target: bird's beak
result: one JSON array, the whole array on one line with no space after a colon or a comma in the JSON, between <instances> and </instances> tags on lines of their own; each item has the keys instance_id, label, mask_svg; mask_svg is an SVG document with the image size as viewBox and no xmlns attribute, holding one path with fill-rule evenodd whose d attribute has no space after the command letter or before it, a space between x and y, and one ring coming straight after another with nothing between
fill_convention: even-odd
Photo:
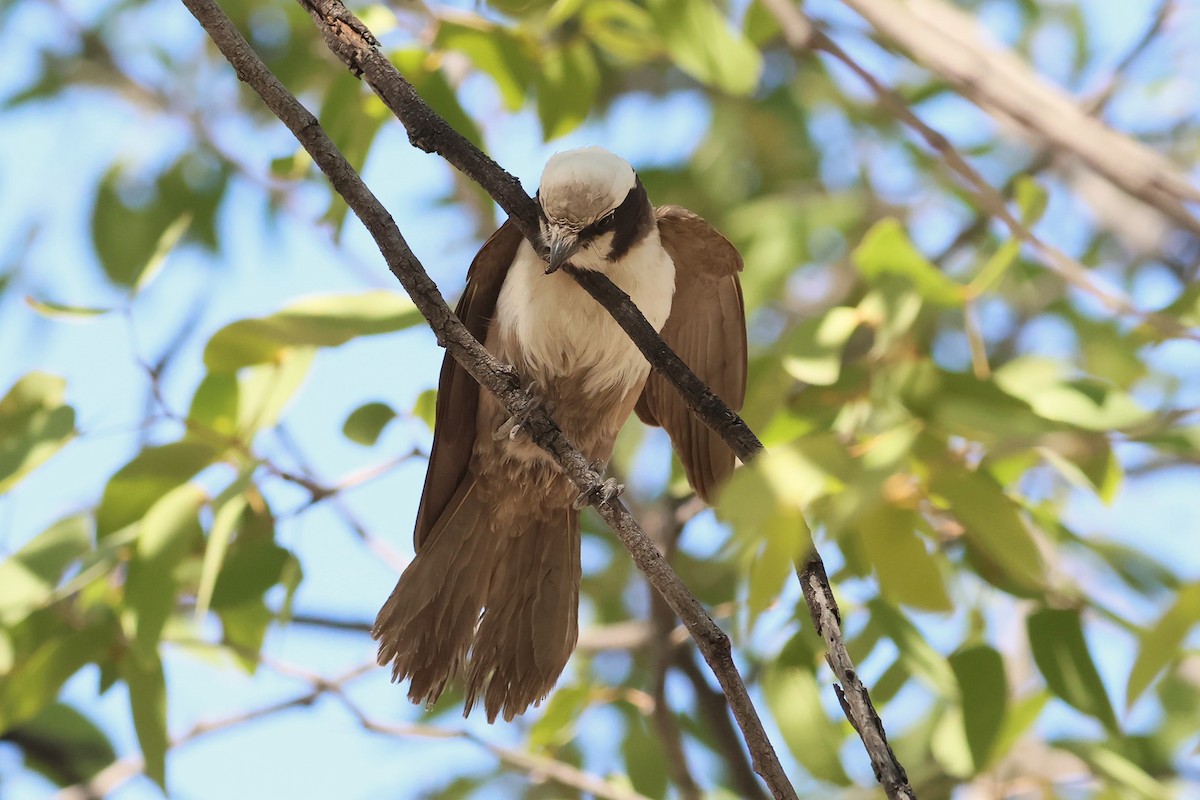
<instances>
[{"instance_id":1,"label":"bird's beak","mask_svg":"<svg viewBox=\"0 0 1200 800\"><path fill-rule=\"evenodd\" d=\"M579 246L578 235L573 232L552 226L548 230L546 242L548 246L547 267L544 274L550 274L556 271L574 255Z\"/></svg>"}]
</instances>

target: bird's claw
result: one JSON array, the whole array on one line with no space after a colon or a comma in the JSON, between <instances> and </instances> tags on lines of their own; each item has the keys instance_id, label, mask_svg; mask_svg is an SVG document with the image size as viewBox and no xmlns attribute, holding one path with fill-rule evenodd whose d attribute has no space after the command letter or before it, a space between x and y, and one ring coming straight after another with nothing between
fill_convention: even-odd
<instances>
[{"instance_id":1,"label":"bird's claw","mask_svg":"<svg viewBox=\"0 0 1200 800\"><path fill-rule=\"evenodd\" d=\"M607 503L623 494L625 487L614 478L609 478L602 483L587 491L581 492L572 503L572 508L578 511L591 504L594 497L601 504Z\"/></svg>"},{"instance_id":2,"label":"bird's claw","mask_svg":"<svg viewBox=\"0 0 1200 800\"><path fill-rule=\"evenodd\" d=\"M551 405L543 396L537 393L538 386L536 382L531 382L526 388L526 393L530 396L530 400L520 413L509 417L493 433L493 440L498 441L506 438L514 442L518 441L524 434L524 424L535 410L544 405L549 409Z\"/></svg>"}]
</instances>

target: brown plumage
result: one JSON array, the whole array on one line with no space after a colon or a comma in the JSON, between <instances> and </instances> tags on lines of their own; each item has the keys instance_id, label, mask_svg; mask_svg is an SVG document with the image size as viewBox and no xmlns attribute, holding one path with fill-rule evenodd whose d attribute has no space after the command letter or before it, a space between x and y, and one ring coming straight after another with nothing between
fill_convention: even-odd
<instances>
[{"instance_id":1,"label":"brown plumage","mask_svg":"<svg viewBox=\"0 0 1200 800\"><path fill-rule=\"evenodd\" d=\"M580 559L579 514L571 508L577 492L546 454L526 439L493 434L509 419L506 411L447 354L441 369L432 452L414 534L416 555L378 616L372 635L379 640L379 663L392 663L394 680L411 679L409 698L431 705L455 676L466 676L466 712L481 701L490 722L502 714L507 721L547 696L576 646ZM636 407L640 419L666 429L694 488L706 501L734 469L734 456L719 438L694 419L674 390L657 375L648 376L648 364L604 310L564 273L542 274L546 267L508 221L485 244L472 263L457 314L490 351L534 383L569 440L589 458L607 463L618 431ZM544 210L543 236L558 260L571 259L578 267L602 269L635 300L671 347L731 408L741 408L746 378L745 328L736 249L701 218L675 206L653 210L632 170L619 158L594 148L560 154L546 166L539 197Z\"/></svg>"}]
</instances>

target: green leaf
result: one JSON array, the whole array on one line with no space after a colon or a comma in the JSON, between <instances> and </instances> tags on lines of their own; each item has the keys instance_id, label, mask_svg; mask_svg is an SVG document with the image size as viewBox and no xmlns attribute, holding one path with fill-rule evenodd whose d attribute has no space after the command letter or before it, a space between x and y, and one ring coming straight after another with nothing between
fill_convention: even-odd
<instances>
[{"instance_id":1,"label":"green leaf","mask_svg":"<svg viewBox=\"0 0 1200 800\"><path fill-rule=\"evenodd\" d=\"M569 742L575 736L575 722L587 708L592 694L592 688L584 683L557 687L546 704L543 712L529 729L529 748L534 752L557 748Z\"/></svg>"},{"instance_id":2,"label":"green leaf","mask_svg":"<svg viewBox=\"0 0 1200 800\"><path fill-rule=\"evenodd\" d=\"M238 390L239 400L237 430L248 436L256 431L273 427L278 421L290 401L305 379L316 352L311 348L296 348L286 351L276 362L248 368L239 376Z\"/></svg>"},{"instance_id":3,"label":"green leaf","mask_svg":"<svg viewBox=\"0 0 1200 800\"><path fill-rule=\"evenodd\" d=\"M1009 704L1000 731L996 737L992 746L991 759L997 760L1005 757L1040 717L1043 709L1051 696L1047 691L1040 690L1032 694L1017 700Z\"/></svg>"},{"instance_id":4,"label":"green leaf","mask_svg":"<svg viewBox=\"0 0 1200 800\"><path fill-rule=\"evenodd\" d=\"M63 402L66 384L62 378L42 372L30 372L18 380L0 401L0 493L4 493L23 477L52 456L74 436L75 414L73 408Z\"/></svg>"},{"instance_id":5,"label":"green leaf","mask_svg":"<svg viewBox=\"0 0 1200 800\"><path fill-rule=\"evenodd\" d=\"M1074 754L1085 761L1097 776L1103 779L1103 785L1115 785L1125 788L1128 792L1114 795L1120 797L1135 797L1141 800L1170 800L1179 796L1149 774L1140 766L1105 743L1082 741L1055 742L1057 746Z\"/></svg>"},{"instance_id":6,"label":"green leaf","mask_svg":"<svg viewBox=\"0 0 1200 800\"><path fill-rule=\"evenodd\" d=\"M600 72L591 48L585 40L574 39L561 46L550 46L545 49L537 76L537 109L544 137L546 141L565 135L579 127L592 110L600 83Z\"/></svg>"},{"instance_id":7,"label":"green leaf","mask_svg":"<svg viewBox=\"0 0 1200 800\"><path fill-rule=\"evenodd\" d=\"M825 386L836 383L840 374L844 349L851 336L862 322L857 309L845 307L835 307L827 312L824 316L803 321L790 335L782 357L782 364L786 372L794 378L809 384Z\"/></svg>"},{"instance_id":8,"label":"green leaf","mask_svg":"<svg viewBox=\"0 0 1200 800\"><path fill-rule=\"evenodd\" d=\"M1015 261L1020 251L1020 241L1014 239L1006 242L988 261L975 278L971 280L967 288L967 293L972 297L978 297L987 291L1005 274Z\"/></svg>"},{"instance_id":9,"label":"green leaf","mask_svg":"<svg viewBox=\"0 0 1200 800\"><path fill-rule=\"evenodd\" d=\"M43 638L26 658L19 661L0 683L0 732L35 717L54 700L63 684L72 676L87 664L99 661L116 644L118 632L112 616L106 614L81 629Z\"/></svg>"},{"instance_id":10,"label":"green leaf","mask_svg":"<svg viewBox=\"0 0 1200 800\"><path fill-rule=\"evenodd\" d=\"M1039 221L1047 208L1049 199L1047 191L1031 177L1023 175L1018 177L1015 186L1015 200L1020 213L1020 218L1025 227L1031 227Z\"/></svg>"},{"instance_id":11,"label":"green leaf","mask_svg":"<svg viewBox=\"0 0 1200 800\"><path fill-rule=\"evenodd\" d=\"M167 258L184 236L191 224L192 216L191 212L184 212L169 225L159 238L151 255L136 277L133 288L133 294L140 293L155 279L165 264Z\"/></svg>"},{"instance_id":12,"label":"green leaf","mask_svg":"<svg viewBox=\"0 0 1200 800\"><path fill-rule=\"evenodd\" d=\"M953 609L935 558L928 552L922 539L916 533L918 525L916 512L880 504L861 518L857 526L866 552L876 570L882 594L891 602L934 611L947 611Z\"/></svg>"},{"instance_id":13,"label":"green leaf","mask_svg":"<svg viewBox=\"0 0 1200 800\"><path fill-rule=\"evenodd\" d=\"M91 550L91 539L87 517L75 515L56 522L0 564L0 626L12 626L36 609L48 604L54 596L55 590L67 568Z\"/></svg>"},{"instance_id":14,"label":"green leaf","mask_svg":"<svg viewBox=\"0 0 1200 800\"><path fill-rule=\"evenodd\" d=\"M166 792L166 769L165 760L168 743L166 716L167 696L162 664L156 653L140 654L130 651L121 661L121 675L129 688L131 713L144 761L144 773Z\"/></svg>"},{"instance_id":15,"label":"green leaf","mask_svg":"<svg viewBox=\"0 0 1200 800\"><path fill-rule=\"evenodd\" d=\"M371 446L375 444L386 425L397 416L395 411L388 405L382 402L370 402L356 408L347 418L342 429L344 435L352 441L365 446Z\"/></svg>"},{"instance_id":16,"label":"green leaf","mask_svg":"<svg viewBox=\"0 0 1200 800\"><path fill-rule=\"evenodd\" d=\"M749 95L757 87L762 69L762 54L742 33L734 28L711 0L649 0L647 7L674 63L678 68L700 82L732 95Z\"/></svg>"},{"instance_id":17,"label":"green leaf","mask_svg":"<svg viewBox=\"0 0 1200 800\"><path fill-rule=\"evenodd\" d=\"M104 732L86 717L70 706L60 703L53 703L44 708L37 716L7 731L0 739L16 745L22 752L26 766L44 775L59 786L67 786L86 782L117 759L114 749Z\"/></svg>"},{"instance_id":18,"label":"green leaf","mask_svg":"<svg viewBox=\"0 0 1200 800\"><path fill-rule=\"evenodd\" d=\"M355 170L361 173L373 142L384 121L391 116L382 102L348 71L339 71L334 78L325 94L318 116L323 128ZM336 230L340 229L349 209L343 198L338 193L330 193L330 206L325 218Z\"/></svg>"},{"instance_id":19,"label":"green leaf","mask_svg":"<svg viewBox=\"0 0 1200 800\"><path fill-rule=\"evenodd\" d=\"M948 461L931 464L930 489L948 502L950 510L963 525L968 540L1019 585L1027 589L1036 589L1044 585L1044 565L1038 547L1012 502L988 474L970 471Z\"/></svg>"},{"instance_id":20,"label":"green leaf","mask_svg":"<svg viewBox=\"0 0 1200 800\"><path fill-rule=\"evenodd\" d=\"M1086 644L1079 612L1074 610L1044 608L1029 616L1027 626L1033 657L1051 692L1078 710L1100 720L1111 733L1119 734L1119 727L1109 699Z\"/></svg>"},{"instance_id":21,"label":"green leaf","mask_svg":"<svg viewBox=\"0 0 1200 800\"><path fill-rule=\"evenodd\" d=\"M839 727L832 723L822 706L821 691L813 670L800 667L775 667L768 670L763 681L763 692L769 708L792 755L817 779L842 786L848 786L850 781L841 764L839 750L843 735Z\"/></svg>"},{"instance_id":22,"label":"green leaf","mask_svg":"<svg viewBox=\"0 0 1200 800\"><path fill-rule=\"evenodd\" d=\"M194 393L188 415L188 421L193 425L192 432L197 427L215 434L220 438L230 439L236 436L239 413L239 384L237 374L228 372L207 373ZM219 439L214 441L214 445L220 445Z\"/></svg>"},{"instance_id":23,"label":"green leaf","mask_svg":"<svg viewBox=\"0 0 1200 800\"><path fill-rule=\"evenodd\" d=\"M946 659L931 646L903 613L882 598L876 597L868 602L872 620L878 623L886 634L898 648L901 661L911 675L922 680L930 689L939 694L945 693L948 687L953 686L954 675Z\"/></svg>"},{"instance_id":24,"label":"green leaf","mask_svg":"<svg viewBox=\"0 0 1200 800\"><path fill-rule=\"evenodd\" d=\"M242 515L248 504L245 492L254 472L252 467L240 475L213 503L213 520L209 533L202 564L200 580L196 595L195 617L198 622L207 614L219 573L223 564L230 540Z\"/></svg>"},{"instance_id":25,"label":"green leaf","mask_svg":"<svg viewBox=\"0 0 1200 800\"><path fill-rule=\"evenodd\" d=\"M113 308L101 308L77 306L42 300L29 296L25 296L25 303L38 313L46 317L78 320L87 319L111 312Z\"/></svg>"},{"instance_id":26,"label":"green leaf","mask_svg":"<svg viewBox=\"0 0 1200 800\"><path fill-rule=\"evenodd\" d=\"M412 326L423 318L408 298L391 291L370 291L357 294L327 295L308 298L297 302L270 316L241 320L225 326L213 335L206 346L204 356L205 366L212 372L233 371L246 366L280 360L284 350L301 347L334 347L361 336L393 332Z\"/></svg>"},{"instance_id":27,"label":"green leaf","mask_svg":"<svg viewBox=\"0 0 1200 800\"><path fill-rule=\"evenodd\" d=\"M1091 378L1069 379L1069 365L1047 358L1032 355L1011 360L994 373L994 380L1004 391L1027 402L1035 412L1043 418L1101 432L1132 427L1147 422L1151 416L1127 392Z\"/></svg>"},{"instance_id":28,"label":"green leaf","mask_svg":"<svg viewBox=\"0 0 1200 800\"><path fill-rule=\"evenodd\" d=\"M1130 709L1162 669L1171 663L1183 657L1183 644L1190 630L1200 622L1200 583L1193 583L1184 587L1177 593L1175 602L1152 627L1145 631L1141 638L1138 654L1128 680L1126 705Z\"/></svg>"},{"instance_id":29,"label":"green leaf","mask_svg":"<svg viewBox=\"0 0 1200 800\"><path fill-rule=\"evenodd\" d=\"M504 28L477 17L456 16L454 20L441 19L433 46L442 50L455 50L468 56L476 68L486 73L494 80L506 108L510 111L516 111L523 105L526 91L536 76L536 69L520 41Z\"/></svg>"},{"instance_id":30,"label":"green leaf","mask_svg":"<svg viewBox=\"0 0 1200 800\"><path fill-rule=\"evenodd\" d=\"M1004 724L1008 690L1003 660L1000 653L985 644L960 649L948 658L958 684L966 739L976 774L984 772L990 764L995 744Z\"/></svg>"},{"instance_id":31,"label":"green leaf","mask_svg":"<svg viewBox=\"0 0 1200 800\"><path fill-rule=\"evenodd\" d=\"M873 282L886 274L895 274L903 276L909 280L921 295L931 302L950 307L959 307L964 303L966 288L950 279L919 252L911 242L900 222L893 218L886 218L878 222L867 232L862 241L852 254L852 259L866 278Z\"/></svg>"},{"instance_id":32,"label":"green leaf","mask_svg":"<svg viewBox=\"0 0 1200 800\"><path fill-rule=\"evenodd\" d=\"M412 411L413 415L426 423L431 432L434 428L436 416L436 405L437 393L435 389L429 389L420 393L416 400Z\"/></svg>"},{"instance_id":33,"label":"green leaf","mask_svg":"<svg viewBox=\"0 0 1200 800\"><path fill-rule=\"evenodd\" d=\"M165 624L176 608L178 585L174 572L184 557L203 537L198 514L206 499L204 491L194 484L186 484L170 491L150 508L140 522L133 556L130 561L125 587L125 622L132 631L133 648L139 657L148 658L155 653Z\"/></svg>"},{"instance_id":34,"label":"green leaf","mask_svg":"<svg viewBox=\"0 0 1200 800\"><path fill-rule=\"evenodd\" d=\"M604 51L626 62L641 63L658 56L664 45L655 30L654 20L645 9L627 0L590 0L584 4L580 17L582 30L585 37Z\"/></svg>"},{"instance_id":35,"label":"green leaf","mask_svg":"<svg viewBox=\"0 0 1200 800\"><path fill-rule=\"evenodd\" d=\"M210 444L193 439L145 449L113 475L106 486L96 513L97 536L101 539L124 527L141 519L154 504L213 462L216 453Z\"/></svg>"}]
</instances>

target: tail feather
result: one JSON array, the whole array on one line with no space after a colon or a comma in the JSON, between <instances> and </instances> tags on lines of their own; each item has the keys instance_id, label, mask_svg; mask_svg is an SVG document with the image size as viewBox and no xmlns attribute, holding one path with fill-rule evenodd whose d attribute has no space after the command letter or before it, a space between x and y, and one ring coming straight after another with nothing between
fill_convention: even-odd
<instances>
[{"instance_id":1,"label":"tail feather","mask_svg":"<svg viewBox=\"0 0 1200 800\"><path fill-rule=\"evenodd\" d=\"M479 700L491 723L502 713L507 722L549 694L576 645L578 633L578 589L581 576L579 514L570 508L520 518L513 529L496 531L489 505L481 501L475 479L467 481L458 490L403 574L378 616L371 635L379 640L378 663L392 663L392 680L410 679L409 699L429 706L442 694L447 682L466 670L466 715Z\"/></svg>"},{"instance_id":2,"label":"tail feather","mask_svg":"<svg viewBox=\"0 0 1200 800\"><path fill-rule=\"evenodd\" d=\"M378 664L392 663L392 680L411 679L409 697L414 703L430 705L440 697L448 680L458 674L465 662L485 600L497 543L487 528L487 508L478 498L475 481L466 481L451 500L419 552L405 570L377 618L371 635L379 641Z\"/></svg>"},{"instance_id":3,"label":"tail feather","mask_svg":"<svg viewBox=\"0 0 1200 800\"><path fill-rule=\"evenodd\" d=\"M550 692L574 649L578 634L578 590L581 570L578 513L568 508L546 520L534 520L514 536L510 536L490 581L486 607L469 660L465 713L481 700L490 722L502 713L507 722L531 705L538 703Z\"/></svg>"}]
</instances>

